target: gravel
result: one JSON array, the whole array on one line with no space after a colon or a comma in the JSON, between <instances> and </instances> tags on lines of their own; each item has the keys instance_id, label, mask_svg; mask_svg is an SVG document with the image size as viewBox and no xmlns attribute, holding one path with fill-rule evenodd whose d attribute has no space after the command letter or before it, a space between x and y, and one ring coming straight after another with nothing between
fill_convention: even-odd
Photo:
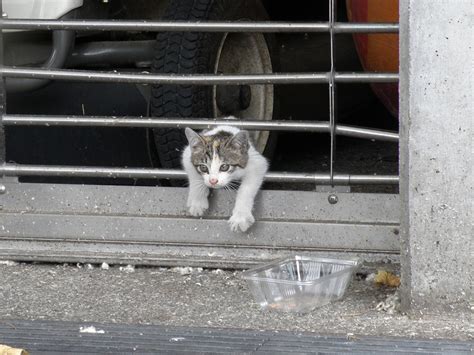
<instances>
[{"instance_id":1,"label":"gravel","mask_svg":"<svg viewBox=\"0 0 474 355\"><path fill-rule=\"evenodd\" d=\"M0 318L4 321L15 319L77 321L86 322L140 324L153 324L175 326L213 327L316 332L320 334L346 334L441 339L473 339L474 331L471 320L472 314L448 314L426 315L422 318L412 318L400 313L392 306L381 307L380 303L396 299L394 289L376 287L372 281L365 281L365 275L359 275L353 281L344 300L323 307L305 315L300 315L261 311L250 295L245 282L240 279L240 272L191 268L182 273L176 269L136 267L133 273L121 271L119 266L111 265L109 269L103 269L98 266L91 269L74 265L28 264L0 265Z\"/></svg>"}]
</instances>

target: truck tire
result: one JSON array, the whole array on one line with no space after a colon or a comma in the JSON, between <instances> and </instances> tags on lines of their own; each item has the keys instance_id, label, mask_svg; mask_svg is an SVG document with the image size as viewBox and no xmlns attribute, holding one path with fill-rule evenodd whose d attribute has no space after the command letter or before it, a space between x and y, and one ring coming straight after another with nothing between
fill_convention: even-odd
<instances>
[{"instance_id":1,"label":"truck tire","mask_svg":"<svg viewBox=\"0 0 474 355\"><path fill-rule=\"evenodd\" d=\"M277 66L277 60L275 40L273 35L236 33L162 32L157 35L157 39L152 69L154 73L200 74L211 73L273 73ZM150 115L156 117L185 118L211 118L231 115L244 119L254 119L271 120L276 114L276 101L275 88L271 85L236 86L182 85L153 85L150 103ZM171 21L215 21L268 20L268 16L262 4L257 0L234 1L228 0L174 0L169 3L163 19ZM163 168L181 168L181 151L187 143L183 128L154 128L154 138L160 163ZM276 135L267 132L255 132L253 137L256 148L268 156L274 151Z\"/></svg>"}]
</instances>

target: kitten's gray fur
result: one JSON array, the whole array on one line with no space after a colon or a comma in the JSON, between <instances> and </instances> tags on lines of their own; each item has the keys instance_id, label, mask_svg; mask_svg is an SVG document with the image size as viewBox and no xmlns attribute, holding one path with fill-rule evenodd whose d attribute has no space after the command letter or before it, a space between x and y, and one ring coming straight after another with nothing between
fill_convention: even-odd
<instances>
[{"instance_id":1,"label":"kitten's gray fur","mask_svg":"<svg viewBox=\"0 0 474 355\"><path fill-rule=\"evenodd\" d=\"M241 230L245 231L253 224L254 220L251 211L253 207L254 199L263 181L268 165L266 159L256 151L249 140L249 135L247 131L242 131L235 127L225 126L220 126L199 134L188 128L185 131L189 144L183 152L183 166L188 175L190 187L188 201L188 207L191 214L195 216L201 216L208 207L208 200L209 188L221 188L234 189L234 181L242 181L237 193L236 204L229 222L233 231Z\"/></svg>"},{"instance_id":2,"label":"kitten's gray fur","mask_svg":"<svg viewBox=\"0 0 474 355\"><path fill-rule=\"evenodd\" d=\"M192 147L191 154L192 163L196 166L200 164L210 163L212 160L214 152L218 155L222 163L228 164L232 166L238 166L242 168L246 166L248 161L249 139L248 132L244 131L241 131L235 135L229 132L224 131L220 131L212 135L205 135L207 132L202 133L202 135L194 134L187 130L187 137Z\"/></svg>"}]
</instances>

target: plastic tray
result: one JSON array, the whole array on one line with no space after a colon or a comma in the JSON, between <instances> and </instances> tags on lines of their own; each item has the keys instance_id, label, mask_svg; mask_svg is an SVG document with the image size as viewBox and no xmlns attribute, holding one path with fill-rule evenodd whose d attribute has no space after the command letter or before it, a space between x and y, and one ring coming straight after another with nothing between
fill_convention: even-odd
<instances>
[{"instance_id":1,"label":"plastic tray","mask_svg":"<svg viewBox=\"0 0 474 355\"><path fill-rule=\"evenodd\" d=\"M242 273L242 278L248 282L249 287L257 302L263 309L278 310L288 312L306 313L316 308L342 298L352 278L353 274L360 264L358 259L345 260L324 258L314 258L302 256L295 256L290 258L281 259L268 264L251 269Z\"/></svg>"}]
</instances>

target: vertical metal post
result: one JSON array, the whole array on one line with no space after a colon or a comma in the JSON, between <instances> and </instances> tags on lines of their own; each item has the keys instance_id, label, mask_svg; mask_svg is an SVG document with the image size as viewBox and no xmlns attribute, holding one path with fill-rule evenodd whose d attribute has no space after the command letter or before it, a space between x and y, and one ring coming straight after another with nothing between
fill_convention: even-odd
<instances>
[{"instance_id":1,"label":"vertical metal post","mask_svg":"<svg viewBox=\"0 0 474 355\"><path fill-rule=\"evenodd\" d=\"M0 71L0 165L4 164L6 160L5 134L3 122L3 116L6 112L6 96L5 79ZM4 29L0 28L0 69L3 65L4 54L3 41L3 30ZM3 19L3 11L2 0L0 0L0 14Z\"/></svg>"},{"instance_id":2,"label":"vertical metal post","mask_svg":"<svg viewBox=\"0 0 474 355\"><path fill-rule=\"evenodd\" d=\"M334 186L334 166L335 160L336 138L336 95L335 72L336 71L335 64L335 33L336 11L336 0L329 0L329 13L330 35L330 64L331 66L330 71L329 92L330 138L330 182L331 186Z\"/></svg>"}]
</instances>

